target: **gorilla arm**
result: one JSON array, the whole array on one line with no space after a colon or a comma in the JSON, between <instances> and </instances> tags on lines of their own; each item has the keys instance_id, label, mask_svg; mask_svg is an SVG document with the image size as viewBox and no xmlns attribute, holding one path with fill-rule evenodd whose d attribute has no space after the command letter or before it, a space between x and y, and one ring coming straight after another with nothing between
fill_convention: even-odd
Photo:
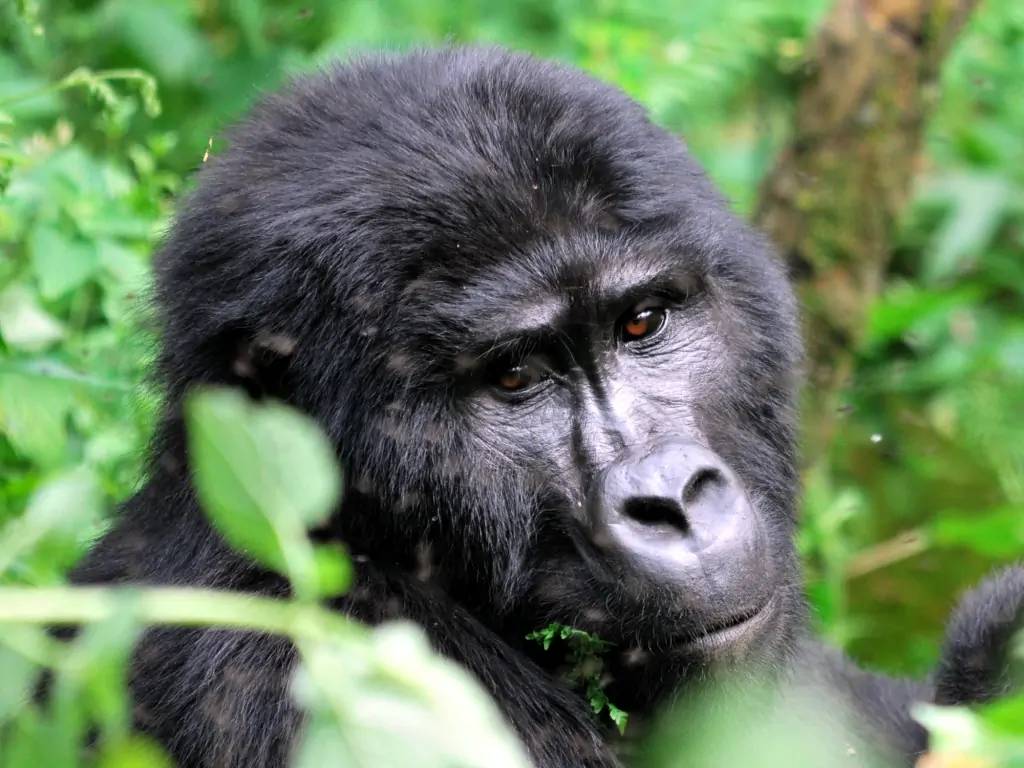
<instances>
[{"instance_id":1,"label":"gorilla arm","mask_svg":"<svg viewBox=\"0 0 1024 768\"><path fill-rule=\"evenodd\" d=\"M493 697L526 746L534 763L539 766L563 765L567 755L573 755L573 764L586 768L612 768L620 765L608 747L584 701L504 641L443 593L405 573L389 573L360 563L358 585L337 605L343 612L367 623L375 624L387 619L411 620L425 629L435 650L469 670Z\"/></svg>"},{"instance_id":2,"label":"gorilla arm","mask_svg":"<svg viewBox=\"0 0 1024 768\"><path fill-rule=\"evenodd\" d=\"M800 657L805 675L813 679L809 682L841 694L858 721L868 726L867 735L883 733L886 744L911 764L928 748L927 732L911 715L913 704L920 702L950 705L983 703L1008 693L1012 686L1011 668L1014 636L1024 629L1024 566L1013 566L993 575L962 597L948 624L944 643L935 672L927 683L888 677L860 669L838 652L810 639Z\"/></svg>"},{"instance_id":3,"label":"gorilla arm","mask_svg":"<svg viewBox=\"0 0 1024 768\"><path fill-rule=\"evenodd\" d=\"M293 704L289 689L296 658L293 646L284 638L240 631L158 628L146 632L139 641L133 663L131 682L136 725L162 742L181 766L229 768L283 768L302 728L302 712ZM620 765L607 746L584 701L502 640L444 594L404 572L386 572L369 562L357 564L357 584L331 607L371 625L387 620L410 620L424 629L434 648L472 673L493 697L539 767L560 765L571 754L575 765L591 768L615 768ZM103 538L72 576L75 583L184 583L278 596L288 593L282 578L261 570L227 547L206 523L191 499L180 499L190 513L171 516L154 514L150 487L128 502L116 528ZM181 547L159 547L165 541L181 542Z\"/></svg>"},{"instance_id":4,"label":"gorilla arm","mask_svg":"<svg viewBox=\"0 0 1024 768\"><path fill-rule=\"evenodd\" d=\"M984 702L1009 692L1012 683L1010 670L1013 641L1016 634L1024 628L1024 566L1017 565L1006 569L988 578L961 599L948 625L944 645L934 679L935 689L935 703L946 705Z\"/></svg>"}]
</instances>

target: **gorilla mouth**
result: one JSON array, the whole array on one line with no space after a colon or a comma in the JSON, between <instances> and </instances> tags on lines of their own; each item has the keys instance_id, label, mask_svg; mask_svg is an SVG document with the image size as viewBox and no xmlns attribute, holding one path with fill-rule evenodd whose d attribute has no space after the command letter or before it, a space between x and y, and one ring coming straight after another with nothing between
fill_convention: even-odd
<instances>
[{"instance_id":1,"label":"gorilla mouth","mask_svg":"<svg viewBox=\"0 0 1024 768\"><path fill-rule=\"evenodd\" d=\"M735 648L740 649L749 645L767 626L775 611L775 596L773 595L758 607L732 616L725 620L707 625L702 633L696 636L690 636L674 647L675 651L684 654L695 654L705 656L718 655Z\"/></svg>"}]
</instances>

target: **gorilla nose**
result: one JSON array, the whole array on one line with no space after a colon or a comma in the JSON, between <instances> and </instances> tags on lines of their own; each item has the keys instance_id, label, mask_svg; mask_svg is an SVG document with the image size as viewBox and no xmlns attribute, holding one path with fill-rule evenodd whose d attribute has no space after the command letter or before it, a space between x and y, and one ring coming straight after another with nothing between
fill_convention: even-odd
<instances>
[{"instance_id":1,"label":"gorilla nose","mask_svg":"<svg viewBox=\"0 0 1024 768\"><path fill-rule=\"evenodd\" d=\"M719 456L694 442L672 441L650 446L625 456L606 471L592 509L595 541L602 547L616 551L628 566L652 577L658 582L711 590L722 598L730 598L766 566L765 540L756 514L736 476Z\"/></svg>"},{"instance_id":2,"label":"gorilla nose","mask_svg":"<svg viewBox=\"0 0 1024 768\"><path fill-rule=\"evenodd\" d=\"M718 466L711 462L691 468L684 464L666 468L658 463L670 457L661 454L653 461L648 458L614 477L608 494L612 503L620 507L622 518L644 525L673 527L694 547L701 548L723 523L727 522L727 515L712 514L699 525L691 525L691 519L705 507L715 505L715 500L710 497L728 490L732 483Z\"/></svg>"}]
</instances>

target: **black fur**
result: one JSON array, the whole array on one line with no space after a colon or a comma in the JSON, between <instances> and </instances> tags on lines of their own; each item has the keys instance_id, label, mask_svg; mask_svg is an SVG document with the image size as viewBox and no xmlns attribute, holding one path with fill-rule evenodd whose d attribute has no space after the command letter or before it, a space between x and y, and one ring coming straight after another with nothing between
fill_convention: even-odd
<instances>
[{"instance_id":1,"label":"black fur","mask_svg":"<svg viewBox=\"0 0 1024 768\"><path fill-rule=\"evenodd\" d=\"M1024 625L1024 567L1007 569L992 577L969 593L960 602L949 624L946 640L935 677L936 703L953 704L964 702L984 702L1008 692L1013 682L1012 667L1005 662L1012 654L1011 642Z\"/></svg>"},{"instance_id":2,"label":"black fur","mask_svg":"<svg viewBox=\"0 0 1024 768\"><path fill-rule=\"evenodd\" d=\"M736 219L677 139L650 123L641 108L617 90L567 68L495 50L467 49L363 60L302 80L262 103L230 136L230 148L204 165L156 261L156 296L163 339L158 371L167 398L147 484L77 572L76 581L194 584L283 595L287 585L231 551L207 525L190 488L181 415L182 395L199 383L233 384L285 400L314 416L334 440L346 470L347 498L323 536L340 536L358 557L358 585L336 607L369 623L402 616L420 623L440 651L464 664L493 694L539 766L616 766L609 733L522 638L552 619L596 631L622 649L608 690L637 718L706 675L706 662L677 648L705 629L685 597L607 565L581 534L580 512L597 474L624 444L683 432L715 450L743 482L766 532L774 610L768 628L742 654L743 668L839 691L862 726L909 759L924 746L924 736L906 714L911 698L931 696L931 688L869 676L809 640L793 545L797 488L794 408L800 352L793 296L781 268L762 239ZM294 654L284 641L231 632L159 630L144 636L132 679L138 723L161 740L183 766L281 766L302 722L285 691ZM997 684L1009 604L1018 612L1024 585L1018 570L970 601L957 620L937 686L944 701L983 697ZM497 398L487 384L497 342L511 322L550 320L564 318L565 367L596 393L594 403L556 391L520 404ZM659 349L619 359L587 352L604 339L596 307L604 296L652 274L681 287Z\"/></svg>"}]
</instances>

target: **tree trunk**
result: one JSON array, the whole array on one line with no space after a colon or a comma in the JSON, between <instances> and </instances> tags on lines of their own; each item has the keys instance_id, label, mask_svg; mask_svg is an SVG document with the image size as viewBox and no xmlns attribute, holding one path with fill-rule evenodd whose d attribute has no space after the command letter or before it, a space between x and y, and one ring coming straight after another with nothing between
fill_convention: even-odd
<instances>
[{"instance_id":1,"label":"tree trunk","mask_svg":"<svg viewBox=\"0 0 1024 768\"><path fill-rule=\"evenodd\" d=\"M824 21L810 56L809 75L799 94L793 138L763 185L757 219L792 267L804 312L808 381L805 397L805 457L821 456L833 437L843 389L851 374L854 352L864 333L867 309L880 292L889 260L896 221L906 205L918 162L924 125L934 98L940 65L977 0L839 0Z\"/></svg>"}]
</instances>

